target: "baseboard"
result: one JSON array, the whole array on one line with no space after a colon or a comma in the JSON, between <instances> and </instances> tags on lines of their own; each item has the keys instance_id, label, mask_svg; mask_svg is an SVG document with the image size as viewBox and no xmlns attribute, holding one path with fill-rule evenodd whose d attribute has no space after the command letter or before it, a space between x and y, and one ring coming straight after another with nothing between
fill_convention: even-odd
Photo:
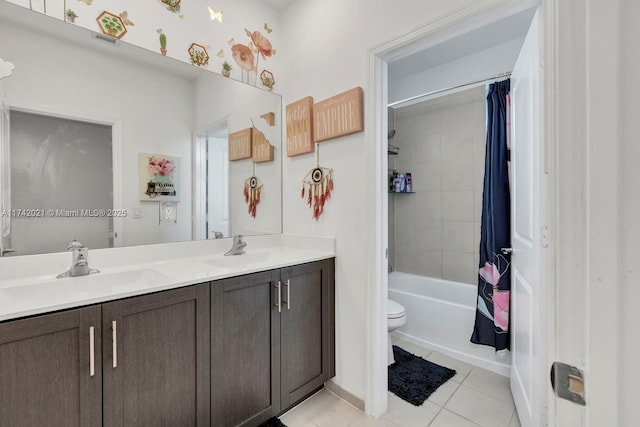
<instances>
[{"instance_id":1,"label":"baseboard","mask_svg":"<svg viewBox=\"0 0 640 427\"><path fill-rule=\"evenodd\" d=\"M364 400L361 399L339 386L332 380L330 380L325 383L325 388L329 391L336 395L350 404L364 412L365 408Z\"/></svg>"}]
</instances>

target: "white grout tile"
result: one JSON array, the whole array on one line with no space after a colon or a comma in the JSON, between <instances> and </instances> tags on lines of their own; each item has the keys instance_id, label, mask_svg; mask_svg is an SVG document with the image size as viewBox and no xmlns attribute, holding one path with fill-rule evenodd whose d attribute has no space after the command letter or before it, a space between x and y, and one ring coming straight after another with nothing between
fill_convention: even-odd
<instances>
[{"instance_id":1,"label":"white grout tile","mask_svg":"<svg viewBox=\"0 0 640 427\"><path fill-rule=\"evenodd\" d=\"M434 351L429 355L430 356L426 359L432 362L445 367L456 370L456 375L450 379L456 382L462 382L469 373L472 370L473 366L469 364L450 357L438 352Z\"/></svg>"},{"instance_id":2,"label":"white grout tile","mask_svg":"<svg viewBox=\"0 0 640 427\"><path fill-rule=\"evenodd\" d=\"M474 251L474 223L471 221L442 221L442 249L445 251L473 253L478 249L476 247Z\"/></svg>"},{"instance_id":3,"label":"white grout tile","mask_svg":"<svg viewBox=\"0 0 640 427\"><path fill-rule=\"evenodd\" d=\"M305 417L304 413L305 411L300 409L296 407L282 415L278 418L288 427L317 427L317 425Z\"/></svg>"},{"instance_id":4,"label":"white grout tile","mask_svg":"<svg viewBox=\"0 0 640 427\"><path fill-rule=\"evenodd\" d=\"M464 190L460 191L446 191L442 193L442 219L449 221L474 221L474 192L470 190Z\"/></svg>"},{"instance_id":5,"label":"white grout tile","mask_svg":"<svg viewBox=\"0 0 640 427\"><path fill-rule=\"evenodd\" d=\"M459 415L484 427L507 427L511 419L514 408L512 404L505 403L483 393L477 391L468 387L463 384L457 390L445 406L446 409Z\"/></svg>"},{"instance_id":6,"label":"white grout tile","mask_svg":"<svg viewBox=\"0 0 640 427\"><path fill-rule=\"evenodd\" d=\"M514 404L512 395L510 389L509 378L481 368L476 367L471 372L464 380L462 384L513 406Z\"/></svg>"},{"instance_id":7,"label":"white grout tile","mask_svg":"<svg viewBox=\"0 0 640 427\"><path fill-rule=\"evenodd\" d=\"M388 393L388 407L387 411L381 418L395 423L403 427L426 427L435 417L439 411L440 407L426 400L421 406L415 406L403 400L391 393Z\"/></svg>"},{"instance_id":8,"label":"white grout tile","mask_svg":"<svg viewBox=\"0 0 640 427\"><path fill-rule=\"evenodd\" d=\"M362 416L349 425L349 427L403 427L387 419L379 418L375 420L366 416ZM292 425L287 427L293 427Z\"/></svg>"},{"instance_id":9,"label":"white grout tile","mask_svg":"<svg viewBox=\"0 0 640 427\"><path fill-rule=\"evenodd\" d=\"M428 427L478 427L478 425L464 418L445 409L441 411L438 415Z\"/></svg>"},{"instance_id":10,"label":"white grout tile","mask_svg":"<svg viewBox=\"0 0 640 427\"><path fill-rule=\"evenodd\" d=\"M442 161L472 159L474 151L473 148L473 135L470 127L465 127L461 128L455 129L443 134L442 141Z\"/></svg>"},{"instance_id":11,"label":"white grout tile","mask_svg":"<svg viewBox=\"0 0 640 427\"><path fill-rule=\"evenodd\" d=\"M429 396L428 401L429 401L439 406L443 407L460 385L460 383L453 381L449 380L440 386L434 393Z\"/></svg>"},{"instance_id":12,"label":"white grout tile","mask_svg":"<svg viewBox=\"0 0 640 427\"><path fill-rule=\"evenodd\" d=\"M356 420L364 416L363 412L346 402L340 399L335 402L328 407L322 412L316 414L310 418L318 427L346 427L353 423Z\"/></svg>"},{"instance_id":13,"label":"white grout tile","mask_svg":"<svg viewBox=\"0 0 640 427\"><path fill-rule=\"evenodd\" d=\"M442 163L442 190L445 191L474 190L474 179L473 166L474 160L470 159L464 160L447 161Z\"/></svg>"},{"instance_id":14,"label":"white grout tile","mask_svg":"<svg viewBox=\"0 0 640 427\"><path fill-rule=\"evenodd\" d=\"M406 351L415 355L424 358L422 359L427 359L432 352L432 350L402 339L400 339L394 344L400 347Z\"/></svg>"},{"instance_id":15,"label":"white grout tile","mask_svg":"<svg viewBox=\"0 0 640 427\"><path fill-rule=\"evenodd\" d=\"M317 415L326 411L340 399L332 393L325 389L321 391L294 408L300 410L305 416L307 418L311 420Z\"/></svg>"}]
</instances>

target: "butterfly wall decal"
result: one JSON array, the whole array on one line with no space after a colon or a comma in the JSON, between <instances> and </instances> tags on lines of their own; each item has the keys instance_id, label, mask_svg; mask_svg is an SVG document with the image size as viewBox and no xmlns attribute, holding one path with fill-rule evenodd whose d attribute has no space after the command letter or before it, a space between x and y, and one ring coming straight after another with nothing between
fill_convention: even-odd
<instances>
[{"instance_id":1,"label":"butterfly wall decal","mask_svg":"<svg viewBox=\"0 0 640 427\"><path fill-rule=\"evenodd\" d=\"M93 0L78 0L79 3L83 3L87 5L88 6L92 5Z\"/></svg>"},{"instance_id":2,"label":"butterfly wall decal","mask_svg":"<svg viewBox=\"0 0 640 427\"><path fill-rule=\"evenodd\" d=\"M223 58L224 56L224 51L225 50L221 49L217 52L217 56L220 58Z\"/></svg>"},{"instance_id":3,"label":"butterfly wall decal","mask_svg":"<svg viewBox=\"0 0 640 427\"><path fill-rule=\"evenodd\" d=\"M135 26L135 24L131 21L128 19L128 15L127 11L123 11L123 12L119 14L119 16L122 21L125 25L131 26Z\"/></svg>"},{"instance_id":4,"label":"butterfly wall decal","mask_svg":"<svg viewBox=\"0 0 640 427\"><path fill-rule=\"evenodd\" d=\"M216 12L210 7L208 7L208 9L210 16L211 20L218 20L218 22L222 23L223 11L221 10L217 12Z\"/></svg>"},{"instance_id":5,"label":"butterfly wall decal","mask_svg":"<svg viewBox=\"0 0 640 427\"><path fill-rule=\"evenodd\" d=\"M269 34L273 31L272 28L271 29L265 21L264 28Z\"/></svg>"},{"instance_id":6,"label":"butterfly wall decal","mask_svg":"<svg viewBox=\"0 0 640 427\"><path fill-rule=\"evenodd\" d=\"M235 40L236 39L232 38L228 40L228 43L230 46L235 44Z\"/></svg>"}]
</instances>

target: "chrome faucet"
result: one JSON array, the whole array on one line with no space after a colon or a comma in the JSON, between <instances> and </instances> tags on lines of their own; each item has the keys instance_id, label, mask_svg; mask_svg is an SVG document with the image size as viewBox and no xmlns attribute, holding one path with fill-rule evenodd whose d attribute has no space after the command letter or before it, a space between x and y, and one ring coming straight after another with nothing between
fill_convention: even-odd
<instances>
[{"instance_id":1,"label":"chrome faucet","mask_svg":"<svg viewBox=\"0 0 640 427\"><path fill-rule=\"evenodd\" d=\"M233 239L233 243L231 249L224 254L224 256L235 255L240 255L245 253L244 248L246 247L247 243L242 240L243 236L241 235L236 235Z\"/></svg>"},{"instance_id":2,"label":"chrome faucet","mask_svg":"<svg viewBox=\"0 0 640 427\"><path fill-rule=\"evenodd\" d=\"M72 264L69 270L58 275L57 278L73 277L92 274L99 273L99 270L89 268L88 261L88 248L84 246L78 241L74 239L74 240L70 242L67 248L68 251L72 251Z\"/></svg>"}]
</instances>

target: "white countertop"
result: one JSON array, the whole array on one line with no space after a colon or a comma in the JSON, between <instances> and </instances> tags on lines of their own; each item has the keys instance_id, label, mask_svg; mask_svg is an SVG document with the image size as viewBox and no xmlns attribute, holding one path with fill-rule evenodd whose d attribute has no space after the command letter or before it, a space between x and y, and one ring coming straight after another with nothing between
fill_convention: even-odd
<instances>
[{"instance_id":1,"label":"white countertop","mask_svg":"<svg viewBox=\"0 0 640 427\"><path fill-rule=\"evenodd\" d=\"M110 249L89 250L89 267L101 270L100 273L84 276L56 279L56 275L69 269L71 262L71 253L62 253L0 258L0 321L87 305L241 275L335 257L335 242L333 238L279 234L275 235L244 237L247 245L245 254L236 256L222 256L231 246L231 239L200 241Z\"/></svg>"}]
</instances>

